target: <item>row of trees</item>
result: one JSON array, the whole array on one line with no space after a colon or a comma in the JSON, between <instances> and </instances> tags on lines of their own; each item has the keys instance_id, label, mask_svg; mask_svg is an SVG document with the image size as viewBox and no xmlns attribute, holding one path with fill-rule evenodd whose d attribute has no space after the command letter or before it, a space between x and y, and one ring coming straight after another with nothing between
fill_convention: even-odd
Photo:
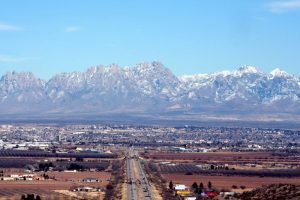
<instances>
[{"instance_id":1,"label":"row of trees","mask_svg":"<svg viewBox=\"0 0 300 200\"><path fill-rule=\"evenodd\" d=\"M124 165L125 167L124 161L116 160L114 161L112 161L112 175L110 181L110 183L106 186L106 190L104 200L114 200L121 199L122 197L121 186L124 181L124 176L125 170Z\"/></svg>"},{"instance_id":2,"label":"row of trees","mask_svg":"<svg viewBox=\"0 0 300 200\"><path fill-rule=\"evenodd\" d=\"M21 198L21 200L41 200L41 197L38 195L35 196L34 194L27 194L27 197L26 195L22 195Z\"/></svg>"}]
</instances>

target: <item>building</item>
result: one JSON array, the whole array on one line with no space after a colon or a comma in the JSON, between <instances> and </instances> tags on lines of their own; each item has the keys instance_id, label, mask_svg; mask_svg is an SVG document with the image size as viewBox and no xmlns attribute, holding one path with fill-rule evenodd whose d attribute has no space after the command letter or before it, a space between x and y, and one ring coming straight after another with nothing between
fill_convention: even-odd
<instances>
[{"instance_id":1,"label":"building","mask_svg":"<svg viewBox=\"0 0 300 200\"><path fill-rule=\"evenodd\" d=\"M79 187L72 190L75 192L101 192L101 189L99 188L84 186L86 187Z\"/></svg>"},{"instance_id":2,"label":"building","mask_svg":"<svg viewBox=\"0 0 300 200\"><path fill-rule=\"evenodd\" d=\"M100 182L100 180L96 178L85 178L81 181L84 182L91 182L89 183L96 182Z\"/></svg>"}]
</instances>

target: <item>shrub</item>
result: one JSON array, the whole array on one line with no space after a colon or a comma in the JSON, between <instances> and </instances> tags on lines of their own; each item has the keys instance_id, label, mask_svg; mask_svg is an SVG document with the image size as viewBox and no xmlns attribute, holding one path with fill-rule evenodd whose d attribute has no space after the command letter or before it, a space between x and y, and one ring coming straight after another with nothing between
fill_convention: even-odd
<instances>
[{"instance_id":1,"label":"shrub","mask_svg":"<svg viewBox=\"0 0 300 200\"><path fill-rule=\"evenodd\" d=\"M246 189L246 186L242 185L239 187L243 190Z\"/></svg>"},{"instance_id":2,"label":"shrub","mask_svg":"<svg viewBox=\"0 0 300 200\"><path fill-rule=\"evenodd\" d=\"M232 189L237 189L239 188L235 185L232 185Z\"/></svg>"},{"instance_id":3,"label":"shrub","mask_svg":"<svg viewBox=\"0 0 300 200\"><path fill-rule=\"evenodd\" d=\"M113 188L114 187L110 184L109 183L106 187L107 190L112 190Z\"/></svg>"}]
</instances>

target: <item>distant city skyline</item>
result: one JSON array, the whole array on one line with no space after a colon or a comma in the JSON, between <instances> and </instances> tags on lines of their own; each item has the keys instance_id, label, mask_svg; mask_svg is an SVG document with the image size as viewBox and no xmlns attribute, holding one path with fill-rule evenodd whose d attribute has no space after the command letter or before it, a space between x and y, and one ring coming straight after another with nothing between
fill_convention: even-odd
<instances>
[{"instance_id":1,"label":"distant city skyline","mask_svg":"<svg viewBox=\"0 0 300 200\"><path fill-rule=\"evenodd\" d=\"M233 70L244 65L256 66L266 72L270 72L275 68L280 68L292 74L300 75L300 61L299 57L300 43L299 37L300 33L300 0L259 0L245 1L231 0L227 1L217 0L208 0L204 1L192 0L182 1L178 0L152 1L146 1L130 0L125 2L120 0L104 1L92 0L88 1L56 0L43 2L31 0L26 1L16 0L6 1L0 0L0 75L10 71L30 71L40 78L47 79L59 72L84 71L89 67L102 64L107 65L115 63L121 66L133 66L138 63L146 61L160 61L177 75L208 73L225 70Z\"/></svg>"}]
</instances>

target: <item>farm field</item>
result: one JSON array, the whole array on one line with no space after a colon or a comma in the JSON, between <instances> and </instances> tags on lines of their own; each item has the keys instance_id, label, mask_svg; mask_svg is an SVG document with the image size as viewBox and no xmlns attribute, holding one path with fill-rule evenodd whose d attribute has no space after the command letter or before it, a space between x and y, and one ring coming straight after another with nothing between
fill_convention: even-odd
<instances>
[{"instance_id":1,"label":"farm field","mask_svg":"<svg viewBox=\"0 0 300 200\"><path fill-rule=\"evenodd\" d=\"M54 176L56 180L61 181L67 181L69 180L80 181L85 178L96 178L100 180L102 181L100 182L108 183L111 174L107 172L51 172L53 171L45 173L51 177Z\"/></svg>"},{"instance_id":2,"label":"farm field","mask_svg":"<svg viewBox=\"0 0 300 200\"><path fill-rule=\"evenodd\" d=\"M253 189L263 185L278 183L282 183L300 185L300 180L298 177L294 178L287 178L265 177L256 177L234 176L216 176L196 175L174 174L169 174L165 173L167 174L162 174L162 175L167 182L171 181L175 184L178 183L185 184L190 186L195 182L199 183L201 182L206 186L209 180L210 181L211 181L213 185L219 189L231 189L232 185L241 186L246 186L246 189Z\"/></svg>"},{"instance_id":3,"label":"farm field","mask_svg":"<svg viewBox=\"0 0 300 200\"><path fill-rule=\"evenodd\" d=\"M200 153L202 152L196 153L187 153L165 152L159 152L153 151L151 152L141 154L145 157L145 158L159 160L224 160L222 161L235 160L237 159L242 160L259 160L257 161L264 160L273 160L292 161L297 161L300 159L298 158L289 157L277 156L274 155L270 152L216 152Z\"/></svg>"},{"instance_id":4,"label":"farm field","mask_svg":"<svg viewBox=\"0 0 300 200\"><path fill-rule=\"evenodd\" d=\"M150 158L155 159L163 159L167 158L172 159L177 159L194 160L200 158L222 158L226 159L231 158L237 158L241 157L246 158L256 158L260 157L263 158L272 156L272 153L270 152L231 152L227 151L213 152L205 152L207 153L199 152L195 152L191 153L187 152L165 152L151 151L146 152L148 153L144 153L144 155Z\"/></svg>"},{"instance_id":5,"label":"farm field","mask_svg":"<svg viewBox=\"0 0 300 200\"><path fill-rule=\"evenodd\" d=\"M61 189L70 189L70 187L75 185L76 184L72 182L60 181L18 181L1 181L0 184L0 189L2 190L19 189L29 189L27 190L39 188L40 189L49 191Z\"/></svg>"},{"instance_id":6,"label":"farm field","mask_svg":"<svg viewBox=\"0 0 300 200\"><path fill-rule=\"evenodd\" d=\"M53 196L53 199L66 198L69 196L68 193L58 192L61 191L69 191L71 188L81 186L88 186L104 188L109 182L110 176L111 174L107 172L47 172L46 174L50 176L50 177L54 176L56 180L34 181L0 181L0 199L6 197L10 199L19 199L22 194L28 194L32 193L37 194L41 196ZM90 183L82 182L82 178L96 178L100 180L100 182L94 183Z\"/></svg>"},{"instance_id":7,"label":"farm field","mask_svg":"<svg viewBox=\"0 0 300 200\"><path fill-rule=\"evenodd\" d=\"M151 151L146 153L141 153L142 157L149 160L154 160L157 162L161 162L168 161L180 163L182 162L187 163L194 163L192 164L203 163L223 164L234 165L242 165L256 163L254 164L258 165L282 164L294 166L299 166L300 161L300 157L288 156L284 156L274 155L270 152L224 152L192 153L186 153L164 152Z\"/></svg>"},{"instance_id":8,"label":"farm field","mask_svg":"<svg viewBox=\"0 0 300 200\"><path fill-rule=\"evenodd\" d=\"M54 191L54 190L59 188L62 189L69 189L71 185L70 183L62 182L56 182L54 183L49 181L47 182L33 181L29 183L19 182L11 182L4 181L0 182L0 200L19 200L22 195L25 194L34 194L38 195L42 197L47 197L47 199L67 199L68 196L60 194Z\"/></svg>"}]
</instances>

